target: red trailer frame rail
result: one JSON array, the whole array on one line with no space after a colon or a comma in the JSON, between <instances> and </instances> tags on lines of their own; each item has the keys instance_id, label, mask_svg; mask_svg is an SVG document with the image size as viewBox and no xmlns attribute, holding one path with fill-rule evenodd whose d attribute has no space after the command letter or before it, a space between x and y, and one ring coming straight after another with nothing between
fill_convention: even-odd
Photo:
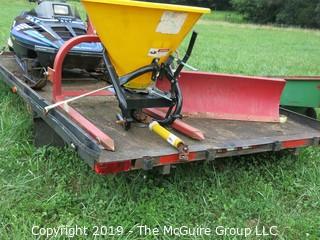
<instances>
[{"instance_id":1,"label":"red trailer frame rail","mask_svg":"<svg viewBox=\"0 0 320 240\"><path fill-rule=\"evenodd\" d=\"M250 145L242 147L236 147L236 146L228 148L209 149L204 151L190 152L188 161L181 161L178 154L165 155L157 157L144 157L139 159L129 160L121 162L111 162L113 163L105 162L107 163L100 162L95 164L95 169L96 173L101 174L109 174L119 172L125 172L139 169L150 170L156 167L167 167L173 165L188 163L198 161L211 161L215 159L225 157L245 155L264 152L276 152L287 149L297 149L310 146L319 146L320 142L320 137L315 137L313 138L299 139L291 140L277 141L264 144ZM296 113L290 112L286 112L286 110L282 110L282 113L293 116ZM241 145L240 141L238 145Z\"/></svg>"}]
</instances>

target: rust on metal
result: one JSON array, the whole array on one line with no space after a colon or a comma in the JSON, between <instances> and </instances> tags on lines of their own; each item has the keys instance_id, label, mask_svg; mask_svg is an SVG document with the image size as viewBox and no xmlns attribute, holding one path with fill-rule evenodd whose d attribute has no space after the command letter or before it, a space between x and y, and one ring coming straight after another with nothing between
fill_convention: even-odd
<instances>
[{"instance_id":1,"label":"rust on metal","mask_svg":"<svg viewBox=\"0 0 320 240\"><path fill-rule=\"evenodd\" d=\"M188 161L189 159L189 146L183 143L181 144L180 144L178 148L179 154L179 160L182 161Z\"/></svg>"},{"instance_id":2,"label":"rust on metal","mask_svg":"<svg viewBox=\"0 0 320 240\"><path fill-rule=\"evenodd\" d=\"M17 92L17 87L15 86L14 85L11 89L12 93L16 94Z\"/></svg>"},{"instance_id":3,"label":"rust on metal","mask_svg":"<svg viewBox=\"0 0 320 240\"><path fill-rule=\"evenodd\" d=\"M55 70L49 67L47 69L47 76L49 81L52 82L53 82L53 78L55 71Z\"/></svg>"}]
</instances>

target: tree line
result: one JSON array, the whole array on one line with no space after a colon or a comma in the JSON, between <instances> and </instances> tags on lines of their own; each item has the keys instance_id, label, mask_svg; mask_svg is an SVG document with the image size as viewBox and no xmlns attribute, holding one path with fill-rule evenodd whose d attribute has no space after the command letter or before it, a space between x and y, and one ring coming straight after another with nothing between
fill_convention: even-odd
<instances>
[{"instance_id":1,"label":"tree line","mask_svg":"<svg viewBox=\"0 0 320 240\"><path fill-rule=\"evenodd\" d=\"M166 3L177 4L194 6L205 7L218 10L227 10L232 8L231 1L229 0L186 0L145 0L143 1L153 2Z\"/></svg>"},{"instance_id":2,"label":"tree line","mask_svg":"<svg viewBox=\"0 0 320 240\"><path fill-rule=\"evenodd\" d=\"M217 10L233 10L241 13L247 21L263 24L267 24L271 23L275 24L299 26L303 27L320 28L320 0L191 0L146 0L150 2L154 2L178 4L195 6L208 7Z\"/></svg>"},{"instance_id":3,"label":"tree line","mask_svg":"<svg viewBox=\"0 0 320 240\"><path fill-rule=\"evenodd\" d=\"M142 1L165 3L177 4L194 6L205 7L217 10L232 10L241 13L245 19L251 22L262 24L273 24L290 25L315 28L320 28L320 0L144 0Z\"/></svg>"}]
</instances>

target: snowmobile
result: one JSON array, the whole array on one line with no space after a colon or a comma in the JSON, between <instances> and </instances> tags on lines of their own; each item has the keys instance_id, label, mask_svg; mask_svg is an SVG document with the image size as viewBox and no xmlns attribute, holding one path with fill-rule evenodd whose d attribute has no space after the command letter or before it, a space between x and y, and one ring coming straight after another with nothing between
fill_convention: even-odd
<instances>
[{"instance_id":1,"label":"snowmobile","mask_svg":"<svg viewBox=\"0 0 320 240\"><path fill-rule=\"evenodd\" d=\"M65 42L74 37L86 34L87 30L86 23L82 21L77 9L68 4L64 1L32 0L28 2L36 2L37 6L29 11L25 11L15 18L10 32L10 36L8 42L9 49L15 53L16 59L23 71L26 82L34 89L42 89L46 84L47 80L46 67L53 67L55 57L59 49ZM82 43L73 48L67 57L64 63L64 70L77 69L96 76L103 72L102 56L103 48L101 43Z\"/></svg>"}]
</instances>

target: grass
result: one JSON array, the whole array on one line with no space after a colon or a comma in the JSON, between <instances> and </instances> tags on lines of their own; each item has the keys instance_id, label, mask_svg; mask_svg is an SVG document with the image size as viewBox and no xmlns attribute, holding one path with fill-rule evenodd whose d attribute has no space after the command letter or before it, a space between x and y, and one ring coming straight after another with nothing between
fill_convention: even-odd
<instances>
[{"instance_id":1,"label":"grass","mask_svg":"<svg viewBox=\"0 0 320 240\"><path fill-rule=\"evenodd\" d=\"M36 149L32 143L32 122L25 105L19 97L12 95L6 86L0 83L0 239L31 239L31 226L57 227L61 225L94 227L94 225L123 226L127 232L121 239L142 239L135 230L132 234L128 231L137 224L145 224L153 227L167 225L181 226L186 225L193 227L197 225L212 227L222 225L228 227L278 226L278 237L267 236L263 238L253 237L246 239L320 239L320 150L313 148L304 149L298 157L287 155L264 154L220 160L214 163L206 163L178 166L170 176L162 176L154 172L145 172L141 171L105 177L94 174L88 166L71 151L67 149L44 148ZM200 36L191 63L203 70L222 72L263 75L320 74L320 50L319 31L277 28L224 22L209 16L197 26ZM5 44L11 22L15 15L30 5L22 0L13 0L2 4L0 26L1 44ZM245 239L227 236L220 239Z\"/></svg>"},{"instance_id":2,"label":"grass","mask_svg":"<svg viewBox=\"0 0 320 240\"><path fill-rule=\"evenodd\" d=\"M236 12L230 11L213 11L213 14L206 14L203 18L203 20L219 21L223 22L240 23L244 23L245 21L242 15Z\"/></svg>"}]
</instances>

